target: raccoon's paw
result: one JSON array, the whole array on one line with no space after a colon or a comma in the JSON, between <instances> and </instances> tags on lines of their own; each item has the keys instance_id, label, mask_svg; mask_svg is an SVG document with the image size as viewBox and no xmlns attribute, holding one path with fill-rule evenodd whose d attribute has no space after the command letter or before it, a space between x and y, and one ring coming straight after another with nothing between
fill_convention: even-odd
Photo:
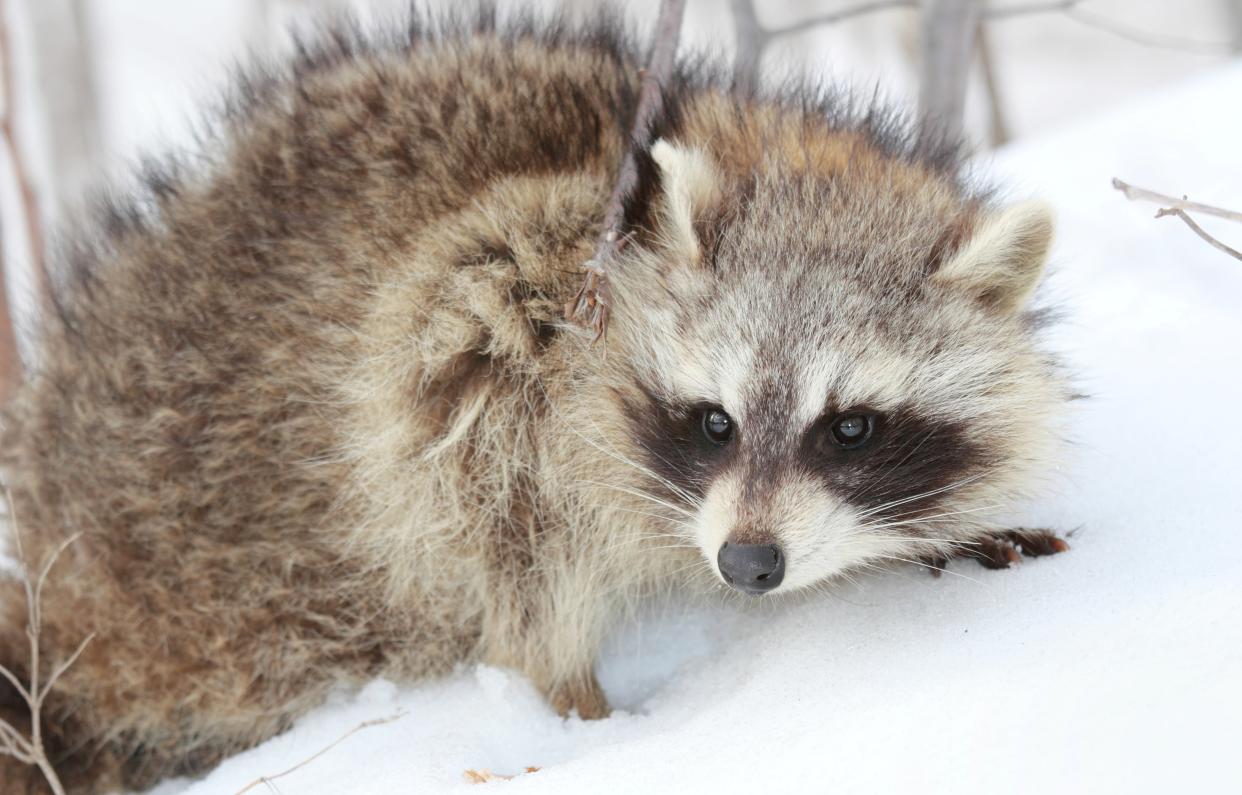
<instances>
[{"instance_id":1,"label":"raccoon's paw","mask_svg":"<svg viewBox=\"0 0 1242 795\"><path fill-rule=\"evenodd\" d=\"M1001 530L979 538L969 544L961 547L955 557L975 560L985 567L991 569L1005 569L1021 562L1023 557L1034 557L1061 553L1070 550L1069 544L1050 530L1018 528L1009 530ZM926 561L934 576L938 576L948 563L948 558L940 557Z\"/></svg>"},{"instance_id":2,"label":"raccoon's paw","mask_svg":"<svg viewBox=\"0 0 1242 795\"><path fill-rule=\"evenodd\" d=\"M567 717L574 710L582 720L596 720L608 717L611 710L606 698L593 673L583 677L557 685L548 692L549 704L563 717Z\"/></svg>"},{"instance_id":3,"label":"raccoon's paw","mask_svg":"<svg viewBox=\"0 0 1242 795\"><path fill-rule=\"evenodd\" d=\"M1056 554L1070 550L1068 543L1049 530L1019 528L999 531L980 539L976 545L965 548L961 556L976 559L983 566L993 569L1004 569L1020 562L1023 556L1032 557Z\"/></svg>"}]
</instances>

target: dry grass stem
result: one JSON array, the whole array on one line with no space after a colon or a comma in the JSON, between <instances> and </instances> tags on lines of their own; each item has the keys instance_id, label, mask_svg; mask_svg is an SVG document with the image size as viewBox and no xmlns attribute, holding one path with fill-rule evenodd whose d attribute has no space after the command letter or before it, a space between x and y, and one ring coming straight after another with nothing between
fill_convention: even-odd
<instances>
[{"instance_id":1,"label":"dry grass stem","mask_svg":"<svg viewBox=\"0 0 1242 795\"><path fill-rule=\"evenodd\" d=\"M394 722L400 718L405 716L406 712L400 712L384 718L374 719L360 723L328 745L284 771L268 776L262 776L248 784L235 794L242 795L261 785L270 785L273 781L289 775L304 767L336 747L353 735L368 728Z\"/></svg>"}]
</instances>

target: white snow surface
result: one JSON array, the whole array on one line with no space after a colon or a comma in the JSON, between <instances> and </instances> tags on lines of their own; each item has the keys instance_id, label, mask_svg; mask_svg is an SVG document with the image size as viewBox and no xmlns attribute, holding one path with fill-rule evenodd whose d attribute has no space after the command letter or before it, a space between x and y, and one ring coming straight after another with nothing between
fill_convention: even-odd
<instances>
[{"instance_id":1,"label":"white snow surface","mask_svg":"<svg viewBox=\"0 0 1242 795\"><path fill-rule=\"evenodd\" d=\"M1242 483L1237 464L1242 438L1242 264L1209 247L1175 218L1152 219L1156 206L1128 202L1109 186L1110 177L1228 207L1242 208L1242 153L1237 98L1242 95L1242 63L1165 93L1009 148L979 166L1005 181L1013 198L1039 194L1057 208L1061 227L1043 300L1066 309L1066 319L1050 334L1091 399L1074 404L1064 466L1051 477L1045 498L1017 508L1008 521L1071 531L1071 552L996 573L962 562L938 580L913 567L808 599L754 605L683 603L657 604L611 639L598 673L617 712L596 723L557 717L521 675L486 667L468 667L449 677L411 687L377 681L358 693L341 693L281 736L227 761L201 780L164 783L159 795L232 795L259 776L274 775L306 759L360 723L402 713L395 721L362 729L288 776L252 791L298 794L469 792L479 785L511 792L937 792L1242 792L1238 745L1242 712ZM528 765L541 769L506 781L471 786L463 776L467 768L519 774ZM1242 248L1242 226L1208 220L1203 226Z\"/></svg>"}]
</instances>

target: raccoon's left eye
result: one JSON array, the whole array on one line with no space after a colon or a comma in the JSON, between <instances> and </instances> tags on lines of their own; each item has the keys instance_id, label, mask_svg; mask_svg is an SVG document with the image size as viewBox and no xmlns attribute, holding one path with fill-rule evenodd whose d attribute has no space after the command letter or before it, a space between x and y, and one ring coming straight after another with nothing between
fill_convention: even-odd
<instances>
[{"instance_id":1,"label":"raccoon's left eye","mask_svg":"<svg viewBox=\"0 0 1242 795\"><path fill-rule=\"evenodd\" d=\"M865 443L871 435L874 423L871 415L855 414L840 416L833 421L830 430L833 441L838 445L845 448L856 448Z\"/></svg>"},{"instance_id":2,"label":"raccoon's left eye","mask_svg":"<svg viewBox=\"0 0 1242 795\"><path fill-rule=\"evenodd\" d=\"M713 443L717 445L724 445L732 437L734 426L732 419L723 409L717 408L706 409L702 414L701 424L704 435Z\"/></svg>"}]
</instances>

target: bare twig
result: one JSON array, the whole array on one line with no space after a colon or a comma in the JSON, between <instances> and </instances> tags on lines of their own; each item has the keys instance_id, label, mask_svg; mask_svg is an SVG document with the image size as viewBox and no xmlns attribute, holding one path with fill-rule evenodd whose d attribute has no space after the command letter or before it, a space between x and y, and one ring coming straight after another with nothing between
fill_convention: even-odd
<instances>
[{"instance_id":1,"label":"bare twig","mask_svg":"<svg viewBox=\"0 0 1242 795\"><path fill-rule=\"evenodd\" d=\"M918 8L921 0L870 0L808 17L799 21L771 28L764 27L758 20L753 0L731 0L739 55L755 53L760 57L773 40L780 37L802 33L820 26L830 25L881 11ZM1048 2L1022 3L983 9L980 13L983 19L989 20L1068 10L1085 0L1052 0ZM753 56L740 60L759 60Z\"/></svg>"},{"instance_id":2,"label":"bare twig","mask_svg":"<svg viewBox=\"0 0 1242 795\"><path fill-rule=\"evenodd\" d=\"M235 794L242 795L261 785L268 784L278 779L291 774L304 767L342 743L351 736L368 728L394 722L407 714L403 711L386 717L365 721L360 723L328 745L284 771L270 776L262 776L248 784Z\"/></svg>"},{"instance_id":3,"label":"bare twig","mask_svg":"<svg viewBox=\"0 0 1242 795\"><path fill-rule=\"evenodd\" d=\"M608 266L626 242L623 227L626 201L638 187L637 151L647 151L651 147L652 125L663 109L662 87L671 76L685 7L685 0L662 0L655 30L654 42L647 68L640 73L639 99L628 144L605 213L603 229L594 258L584 265L586 277L576 296L565 308L566 318L594 329L596 341L605 335L611 305L608 280Z\"/></svg>"},{"instance_id":4,"label":"bare twig","mask_svg":"<svg viewBox=\"0 0 1242 795\"><path fill-rule=\"evenodd\" d=\"M989 20L1028 15L1055 12L1066 12L1085 0L1052 0L1047 2L1016 3L989 8L983 14Z\"/></svg>"},{"instance_id":5,"label":"bare twig","mask_svg":"<svg viewBox=\"0 0 1242 795\"><path fill-rule=\"evenodd\" d=\"M1200 227L1184 210L1177 208L1162 208L1156 212L1156 218L1171 216L1180 217L1192 231L1215 248L1236 259L1242 260L1242 253L1232 248L1215 238Z\"/></svg>"},{"instance_id":6,"label":"bare twig","mask_svg":"<svg viewBox=\"0 0 1242 795\"><path fill-rule=\"evenodd\" d=\"M45 682L41 681L40 639L42 623L41 600L44 585L52 568L67 548L79 539L80 534L76 534L63 541L47 558L36 577L31 576L32 572L26 557L11 495L6 494L12 525L12 533L23 576L23 584L27 606L27 624L26 633L29 643L30 667L29 682L24 684L9 668L0 665L0 675L13 686L26 704L31 714L30 736L26 737L12 725L0 718L0 754L6 754L23 763L38 767L54 795L64 795L65 791L54 768L47 755L42 736L42 709L45 700L58 680L78 659L94 637L94 633L88 635L68 658L54 667Z\"/></svg>"},{"instance_id":7,"label":"bare twig","mask_svg":"<svg viewBox=\"0 0 1242 795\"><path fill-rule=\"evenodd\" d=\"M911 8L918 5L917 0L872 0L833 11L812 16L804 20L775 28L766 31L769 37L777 37L799 33L818 26L833 24L856 17L880 11L902 8Z\"/></svg>"},{"instance_id":8,"label":"bare twig","mask_svg":"<svg viewBox=\"0 0 1242 795\"><path fill-rule=\"evenodd\" d=\"M1063 14L1066 18L1083 26L1141 45L1158 48L1207 55L1225 55L1234 50L1235 44L1231 42L1213 42L1163 34L1140 29L1081 8L1086 0L1051 0L1047 2L1018 3L991 8L984 12L984 18L990 21L1002 20L1035 14L1058 12Z\"/></svg>"},{"instance_id":9,"label":"bare twig","mask_svg":"<svg viewBox=\"0 0 1242 795\"><path fill-rule=\"evenodd\" d=\"M888 10L918 8L921 0L870 0L819 14L782 26L767 28L758 20L754 0L730 0L733 11L736 49L735 64L735 81L739 87L752 88L758 84L759 67L766 51L776 39L873 13ZM1031 2L1018 2L978 9L978 17L985 22L1002 21L1026 16L1059 12L1078 24L1143 45L1202 54L1213 54L1242 51L1242 32L1235 34L1235 42L1208 42L1164 35L1134 28L1079 8L1086 0L1038 0ZM1237 21L1242 19L1242 2L1228 0ZM1242 31L1242 26L1235 23L1236 30Z\"/></svg>"},{"instance_id":10,"label":"bare twig","mask_svg":"<svg viewBox=\"0 0 1242 795\"><path fill-rule=\"evenodd\" d=\"M1198 212L1242 223L1242 213L1196 202L1189 201L1185 195L1180 199L1131 185L1114 177L1111 184L1130 200L1145 201L1165 205L1156 212L1155 218L1170 216L1179 217L1192 231L1215 248L1234 258L1242 260L1242 253L1221 242L1203 229L1189 216L1187 212Z\"/></svg>"},{"instance_id":11,"label":"bare twig","mask_svg":"<svg viewBox=\"0 0 1242 795\"><path fill-rule=\"evenodd\" d=\"M1066 17L1082 25L1143 46L1204 55L1228 55L1233 52L1234 43L1226 41L1206 41L1146 31L1079 8L1070 8L1065 10Z\"/></svg>"},{"instance_id":12,"label":"bare twig","mask_svg":"<svg viewBox=\"0 0 1242 795\"><path fill-rule=\"evenodd\" d=\"M29 250L39 296L45 307L51 304L51 284L47 268L41 211L32 181L27 171L17 139L14 118L16 111L13 71L13 61L7 25L7 9L4 2L0 0L0 55L3 71L4 111L0 119L0 133L7 147L25 218Z\"/></svg>"},{"instance_id":13,"label":"bare twig","mask_svg":"<svg viewBox=\"0 0 1242 795\"><path fill-rule=\"evenodd\" d=\"M1181 199L1155 192L1129 184L1117 178L1113 178L1112 186L1123 193L1129 200L1146 201L1163 205L1167 207L1210 215L1242 223L1242 213L1188 200L1184 195Z\"/></svg>"}]
</instances>

